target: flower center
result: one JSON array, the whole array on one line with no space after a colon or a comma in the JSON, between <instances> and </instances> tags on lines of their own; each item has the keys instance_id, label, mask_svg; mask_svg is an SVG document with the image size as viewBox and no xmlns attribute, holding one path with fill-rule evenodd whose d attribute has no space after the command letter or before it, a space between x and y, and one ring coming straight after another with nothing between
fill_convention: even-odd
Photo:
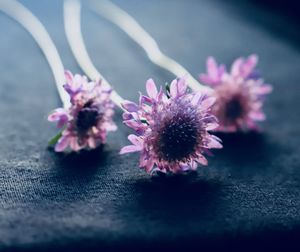
<instances>
[{"instance_id":1,"label":"flower center","mask_svg":"<svg viewBox=\"0 0 300 252\"><path fill-rule=\"evenodd\" d=\"M82 133L86 132L88 129L94 126L96 126L99 116L98 110L96 108L84 107L84 108L80 110L77 116L77 118L76 125L79 132Z\"/></svg>"},{"instance_id":2,"label":"flower center","mask_svg":"<svg viewBox=\"0 0 300 252\"><path fill-rule=\"evenodd\" d=\"M226 117L232 120L234 120L242 116L244 111L243 105L241 100L240 97L236 96L235 95L226 105L226 110L225 108Z\"/></svg>"},{"instance_id":3,"label":"flower center","mask_svg":"<svg viewBox=\"0 0 300 252\"><path fill-rule=\"evenodd\" d=\"M184 114L179 113L182 115L177 115L170 119L166 121L161 129L159 134L158 145L158 156L162 159L169 161L178 161L183 160L187 158L194 152L197 145L198 131L198 125L195 118Z\"/></svg>"}]
</instances>

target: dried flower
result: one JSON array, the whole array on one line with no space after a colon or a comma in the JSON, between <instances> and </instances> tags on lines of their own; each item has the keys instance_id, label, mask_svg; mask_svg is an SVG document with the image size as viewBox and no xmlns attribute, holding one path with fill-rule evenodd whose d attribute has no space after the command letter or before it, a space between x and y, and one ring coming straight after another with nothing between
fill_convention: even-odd
<instances>
[{"instance_id":1,"label":"dried flower","mask_svg":"<svg viewBox=\"0 0 300 252\"><path fill-rule=\"evenodd\" d=\"M216 117L210 114L210 108L216 99L199 93L191 93L187 92L187 86L185 82L185 77L171 82L168 93L163 93L162 88L158 91L153 79L148 80L146 84L147 96L140 94L139 104L128 101L124 102L123 106L126 111L123 115L124 123L129 127L135 130L136 135L132 134L127 137L132 144L121 149L121 154L132 152L141 152L139 165L149 173L156 171L177 173L189 170L195 170L198 163L204 165L209 164L203 154L210 154L210 149L215 148L222 148L219 138L207 132L216 128L218 125Z\"/></svg>"},{"instance_id":2,"label":"dried flower","mask_svg":"<svg viewBox=\"0 0 300 252\"><path fill-rule=\"evenodd\" d=\"M99 145L105 143L107 132L116 130L116 126L112 120L114 112L113 108L114 106L110 98L111 90L104 89L101 84L101 81L91 81L90 83L86 77L76 74L74 77L71 72L67 71L66 70L65 75L67 83L63 86L70 96L71 106L69 109L59 108L55 110L49 115L48 120L57 122L57 127L63 129L51 142L51 144L55 144L55 151L60 152L64 151L68 147L74 151L78 151L84 148L89 149L94 149Z\"/></svg>"},{"instance_id":3,"label":"dried flower","mask_svg":"<svg viewBox=\"0 0 300 252\"><path fill-rule=\"evenodd\" d=\"M247 59L241 58L236 59L232 65L230 73L227 72L224 65L218 66L214 58L210 56L207 61L207 74L201 74L200 79L202 82L212 87L214 91L212 95L216 97L216 102L212 108L212 112L219 120L220 126L215 130L226 132L232 132L250 130L259 130L258 126L256 122L265 120L265 115L262 110L265 96L272 91L271 85L265 83L255 68L257 64L258 59L256 55L250 55Z\"/></svg>"}]
</instances>

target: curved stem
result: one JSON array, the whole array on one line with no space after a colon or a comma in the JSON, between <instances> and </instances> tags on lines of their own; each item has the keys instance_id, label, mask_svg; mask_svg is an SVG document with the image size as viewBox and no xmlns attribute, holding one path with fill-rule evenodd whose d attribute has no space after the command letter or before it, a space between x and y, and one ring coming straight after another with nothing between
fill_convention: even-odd
<instances>
[{"instance_id":1,"label":"curved stem","mask_svg":"<svg viewBox=\"0 0 300 252\"><path fill-rule=\"evenodd\" d=\"M56 84L57 89L60 97L65 108L69 108L70 104L70 100L66 92L63 88L63 84L65 83L64 68L60 57L52 39L43 25L29 10L20 3L14 0L0 0L0 10L16 21L21 25L29 32L43 52L50 66L54 76Z\"/></svg>"},{"instance_id":2,"label":"curved stem","mask_svg":"<svg viewBox=\"0 0 300 252\"><path fill-rule=\"evenodd\" d=\"M149 59L155 64L167 70L172 73L177 77L181 77L187 74L188 75L187 82L190 87L195 91L204 90L211 90L210 88L204 85L199 83L184 67L177 62L171 58L162 53L158 45L154 39L140 26L136 20L123 10L109 1L107 0L103 0L99 1L89 1L90 7L91 10L104 17L108 20L116 25L135 41L138 45L142 47L146 53Z\"/></svg>"},{"instance_id":3,"label":"curved stem","mask_svg":"<svg viewBox=\"0 0 300 252\"><path fill-rule=\"evenodd\" d=\"M92 62L89 56L82 37L81 28L80 16L81 8L80 2L76 0L65 0L64 5L64 18L65 30L68 41L72 51L78 63L82 69L88 76L90 79L94 80L100 78L102 79L102 85L108 88L111 88L111 85L107 81L95 67ZM122 109L121 103L124 101L115 91L112 91L111 96L112 101L118 106Z\"/></svg>"}]
</instances>

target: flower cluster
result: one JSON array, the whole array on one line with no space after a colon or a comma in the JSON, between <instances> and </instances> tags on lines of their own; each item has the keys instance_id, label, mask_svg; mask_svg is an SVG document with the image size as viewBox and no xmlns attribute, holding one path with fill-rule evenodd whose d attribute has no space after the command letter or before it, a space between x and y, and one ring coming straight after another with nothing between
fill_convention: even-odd
<instances>
[{"instance_id":1,"label":"flower cluster","mask_svg":"<svg viewBox=\"0 0 300 252\"><path fill-rule=\"evenodd\" d=\"M103 88L100 81L93 81L89 82L85 76L77 75L73 76L71 72L67 71L65 72L66 82L64 88L70 96L71 106L69 109L59 108L56 109L49 115L48 120L57 122L57 128L63 128L61 133L52 142L55 146L55 151L60 152L64 151L68 147L75 152L85 148L88 149L93 149L106 141L107 132L116 130L116 126L112 120L114 112L113 108L114 106L110 98L111 90L107 90Z\"/></svg>"},{"instance_id":2,"label":"flower cluster","mask_svg":"<svg viewBox=\"0 0 300 252\"><path fill-rule=\"evenodd\" d=\"M149 173L156 171L177 173L189 170L195 170L198 164L207 165L207 161L203 154L210 154L210 149L215 148L222 148L221 140L215 136L208 133L209 130L213 130L218 127L217 118L210 113L210 109L216 99L200 93L192 93L188 92L185 78L172 81L166 94L162 89L158 90L153 80L148 80L146 84L146 89L148 96L140 94L139 104L129 101L124 102L123 106L126 111L123 115L124 123L129 127L133 129L137 133L127 136L132 145L123 147L120 152L122 154L132 152L140 152L140 167L144 169Z\"/></svg>"},{"instance_id":3,"label":"flower cluster","mask_svg":"<svg viewBox=\"0 0 300 252\"><path fill-rule=\"evenodd\" d=\"M218 66L214 58L209 57L207 61L207 74L201 74L200 79L203 83L208 85L214 90L213 94L216 98L216 102L212 109L213 114L218 118L220 126L216 131L231 132L235 132L241 130L259 130L258 126L256 122L265 120L265 115L262 110L264 99L266 95L272 91L271 85L265 84L263 80L255 68L257 64L258 59L256 55L250 55L247 59L241 58L236 59L232 65L230 72L227 72L225 66L223 65Z\"/></svg>"}]
</instances>

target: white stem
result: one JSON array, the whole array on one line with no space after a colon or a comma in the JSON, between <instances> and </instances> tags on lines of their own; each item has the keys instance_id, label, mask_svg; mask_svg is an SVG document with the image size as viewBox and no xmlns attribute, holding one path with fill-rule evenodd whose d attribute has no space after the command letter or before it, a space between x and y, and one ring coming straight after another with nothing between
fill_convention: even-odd
<instances>
[{"instance_id":1,"label":"white stem","mask_svg":"<svg viewBox=\"0 0 300 252\"><path fill-rule=\"evenodd\" d=\"M123 10L111 2L107 0L99 0L97 1L89 1L90 7L91 10L104 17L108 20L116 25L126 33L130 37L140 46L144 49L149 59L155 64L167 70L172 73L177 77L181 77L188 74L187 84L195 91L203 90L210 91L211 89L205 85L201 84L182 66L177 62L171 58L162 53L154 39L140 26L136 20Z\"/></svg>"},{"instance_id":2,"label":"white stem","mask_svg":"<svg viewBox=\"0 0 300 252\"><path fill-rule=\"evenodd\" d=\"M64 18L65 30L68 41L72 51L78 63L82 69L88 76L90 79L94 80L100 78L102 79L102 85L107 88L111 88L111 85L107 81L96 68L93 64L89 56L82 37L80 16L81 8L80 2L77 0L65 0L64 5ZM115 91L112 91L111 96L112 101L118 106L122 109L121 103L124 101Z\"/></svg>"},{"instance_id":3,"label":"white stem","mask_svg":"<svg viewBox=\"0 0 300 252\"><path fill-rule=\"evenodd\" d=\"M35 40L38 45L41 49L45 56L50 66L54 76L56 84L57 89L63 104L64 108L69 108L70 104L70 100L67 93L63 88L63 84L65 83L64 68L60 57L52 39L43 25L28 9L18 2L14 0L0 0L0 10L15 20L27 30Z\"/></svg>"}]
</instances>

